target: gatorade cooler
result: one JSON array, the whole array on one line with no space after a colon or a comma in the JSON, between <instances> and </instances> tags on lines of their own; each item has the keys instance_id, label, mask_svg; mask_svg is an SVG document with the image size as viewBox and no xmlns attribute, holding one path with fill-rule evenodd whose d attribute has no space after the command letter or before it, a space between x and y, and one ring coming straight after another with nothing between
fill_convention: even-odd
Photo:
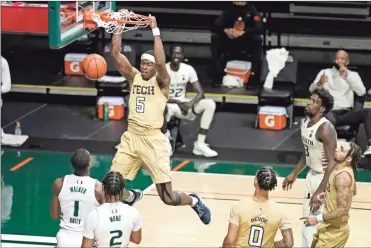
<instances>
[{"instance_id":1,"label":"gatorade cooler","mask_svg":"<svg viewBox=\"0 0 371 248\"><path fill-rule=\"evenodd\" d=\"M270 106L264 106L259 109L259 128L261 129L274 130L282 130L286 128L287 124L287 119L288 115L287 114L286 108L282 107Z\"/></svg>"},{"instance_id":2,"label":"gatorade cooler","mask_svg":"<svg viewBox=\"0 0 371 248\"><path fill-rule=\"evenodd\" d=\"M110 120L120 120L124 117L125 107L125 103L123 98L121 97L100 97L98 101L98 118L102 120L103 118L104 120L104 111L103 107L105 102L107 102L109 107L109 115L108 115Z\"/></svg>"},{"instance_id":3,"label":"gatorade cooler","mask_svg":"<svg viewBox=\"0 0 371 248\"><path fill-rule=\"evenodd\" d=\"M64 64L65 74L68 75L80 75L80 76L84 75L83 71L82 62L87 55L88 54L73 53L69 53L65 55L64 60Z\"/></svg>"},{"instance_id":4,"label":"gatorade cooler","mask_svg":"<svg viewBox=\"0 0 371 248\"><path fill-rule=\"evenodd\" d=\"M224 70L227 74L228 75L237 77L241 79L243 83L247 83L251 74L251 62L245 61L234 60L227 62L227 64L225 70Z\"/></svg>"}]
</instances>

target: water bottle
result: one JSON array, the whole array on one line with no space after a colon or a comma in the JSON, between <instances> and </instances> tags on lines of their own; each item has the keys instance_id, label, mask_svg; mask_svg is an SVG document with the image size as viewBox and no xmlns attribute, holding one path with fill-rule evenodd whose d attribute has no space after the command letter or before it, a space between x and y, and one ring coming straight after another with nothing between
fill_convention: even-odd
<instances>
[{"instance_id":1,"label":"water bottle","mask_svg":"<svg viewBox=\"0 0 371 248\"><path fill-rule=\"evenodd\" d=\"M19 120L17 123L16 121L15 131L15 135L19 136L22 135L22 132Z\"/></svg>"},{"instance_id":2,"label":"water bottle","mask_svg":"<svg viewBox=\"0 0 371 248\"><path fill-rule=\"evenodd\" d=\"M109 106L108 102L105 102L103 106L103 113L104 121L108 121L109 119Z\"/></svg>"}]
</instances>

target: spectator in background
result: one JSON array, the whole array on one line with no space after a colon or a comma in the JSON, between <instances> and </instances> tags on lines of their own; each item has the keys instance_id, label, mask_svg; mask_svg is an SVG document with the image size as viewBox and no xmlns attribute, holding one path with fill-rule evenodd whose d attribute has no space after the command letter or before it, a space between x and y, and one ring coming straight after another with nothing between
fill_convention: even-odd
<instances>
[{"instance_id":1,"label":"spectator in background","mask_svg":"<svg viewBox=\"0 0 371 248\"><path fill-rule=\"evenodd\" d=\"M2 70L1 81L1 94L3 94L9 92L11 89L11 82L10 71L9 66L7 60L3 57L1 55L1 66ZM1 137L2 139L5 134L2 128L1 129ZM2 108L2 99L0 95L0 108Z\"/></svg>"},{"instance_id":2,"label":"spectator in background","mask_svg":"<svg viewBox=\"0 0 371 248\"><path fill-rule=\"evenodd\" d=\"M215 21L212 29L211 44L211 48L214 70L214 86L220 86L221 84L225 65L222 60L222 54L227 54L231 56L231 59L241 59L241 51L247 51L251 53L252 57L251 61L252 65L252 75L248 85L256 85L260 82L258 78L259 74L261 60L262 44L261 34L263 33L263 26L260 15L252 3L241 1L235 1L232 5L223 12Z\"/></svg>"},{"instance_id":3,"label":"spectator in background","mask_svg":"<svg viewBox=\"0 0 371 248\"><path fill-rule=\"evenodd\" d=\"M371 156L371 113L369 109L353 109L354 105L354 93L360 97L365 97L366 91L365 87L358 73L348 69L349 61L348 53L343 50L339 50L335 56L334 64L332 68L324 69L320 71L314 81L310 86L309 90L312 92L318 87L327 88L334 98L334 109L325 116L335 126L340 126L344 125L357 126L362 123L364 124L368 142L368 146L364 154L366 156Z\"/></svg>"},{"instance_id":4,"label":"spectator in background","mask_svg":"<svg viewBox=\"0 0 371 248\"><path fill-rule=\"evenodd\" d=\"M170 48L170 53L171 61L166 64L166 67L171 79L169 87L169 98L167 106L168 110L167 117L167 122L174 116L180 119L185 119L193 121L200 115L200 128L198 131L197 139L194 143L193 154L196 155L208 157L214 157L218 156L218 153L210 148L206 142L206 137L214 117L216 105L214 101L210 99L205 99L203 89L199 81L195 69L190 65L183 62L184 58L184 51L183 46L177 45ZM189 82L197 95L192 99L187 99L186 95L187 85Z\"/></svg>"}]
</instances>

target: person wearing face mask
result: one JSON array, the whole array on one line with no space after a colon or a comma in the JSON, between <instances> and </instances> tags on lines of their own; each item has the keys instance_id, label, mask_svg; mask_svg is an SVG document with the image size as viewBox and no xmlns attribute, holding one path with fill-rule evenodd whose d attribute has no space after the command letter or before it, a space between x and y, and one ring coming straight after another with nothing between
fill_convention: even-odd
<instances>
[{"instance_id":1,"label":"person wearing face mask","mask_svg":"<svg viewBox=\"0 0 371 248\"><path fill-rule=\"evenodd\" d=\"M199 83L197 74L195 70L192 66L182 62L184 58L184 50L182 46L177 45L170 48L170 53L171 61L165 65L170 76L169 95L169 99L167 105L168 110L166 120L169 121L174 116L180 119L195 120L198 115L201 115L200 127L197 138L197 141L194 143L193 154L196 155L208 157L215 157L219 154L210 148L208 144L205 143L207 133L209 129L213 119L216 107L216 105L214 101L210 99L205 99L203 90L201 84ZM186 90L188 82L192 84L193 89L196 93L196 96L192 99L186 99Z\"/></svg>"},{"instance_id":2,"label":"person wearing face mask","mask_svg":"<svg viewBox=\"0 0 371 248\"><path fill-rule=\"evenodd\" d=\"M212 27L211 46L211 50L213 62L214 86L220 86L224 75L224 65L222 59L222 54L226 54L230 55L231 59L241 59L241 51L249 51L252 56L251 60L252 66L252 71L248 86L256 86L259 82L259 73L261 60L262 46L262 41L261 36L263 33L263 24L260 16L253 3L242 1L234 1L232 5L225 10L215 21Z\"/></svg>"},{"instance_id":3,"label":"person wearing face mask","mask_svg":"<svg viewBox=\"0 0 371 248\"><path fill-rule=\"evenodd\" d=\"M353 109L354 105L354 94L360 97L364 97L366 93L366 89L358 73L348 69L349 63L349 57L347 52L343 50L336 51L333 67L321 70L313 82L310 86L309 91L312 92L318 87L322 87L329 90L329 91L334 97L334 109L325 116L335 126L341 126L345 125L356 126L363 123L365 128L368 144L364 154L366 156L371 156L371 113L369 109L363 109L357 110Z\"/></svg>"}]
</instances>

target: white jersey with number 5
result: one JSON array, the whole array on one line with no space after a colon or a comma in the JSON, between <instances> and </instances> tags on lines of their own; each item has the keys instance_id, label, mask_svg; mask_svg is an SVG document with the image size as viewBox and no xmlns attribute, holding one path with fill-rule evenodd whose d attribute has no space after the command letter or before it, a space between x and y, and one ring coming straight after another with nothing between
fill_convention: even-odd
<instances>
[{"instance_id":1,"label":"white jersey with number 5","mask_svg":"<svg viewBox=\"0 0 371 248\"><path fill-rule=\"evenodd\" d=\"M327 158L325 154L323 143L316 139L316 133L319 127L324 123L329 121L323 116L316 124L308 128L309 118L307 118L301 127L301 138L304 146L304 150L306 158L306 165L312 170L317 173L324 173L327 167L328 163Z\"/></svg>"},{"instance_id":2,"label":"white jersey with number 5","mask_svg":"<svg viewBox=\"0 0 371 248\"><path fill-rule=\"evenodd\" d=\"M138 231L142 225L139 213L135 208L121 202L114 203L105 203L98 207L89 214L84 226L83 236L89 239L93 239L97 241L99 247L125 247L128 245L132 231Z\"/></svg>"},{"instance_id":3,"label":"white jersey with number 5","mask_svg":"<svg viewBox=\"0 0 371 248\"><path fill-rule=\"evenodd\" d=\"M98 206L100 205L97 201L95 195L95 187L97 180L92 178L88 176L78 176L71 174L64 177L63 185L60 193L58 197L60 204L61 210L61 214L60 227L67 230L79 232L82 232L83 230L84 221L87 215Z\"/></svg>"},{"instance_id":4,"label":"white jersey with number 5","mask_svg":"<svg viewBox=\"0 0 371 248\"><path fill-rule=\"evenodd\" d=\"M186 87L188 83L188 82L193 83L199 80L196 72L194 68L190 65L184 63L180 63L179 68L177 71L173 71L170 67L170 62L166 64L166 67L171 79L171 82L169 88L169 99L174 99L182 101L182 100L186 100Z\"/></svg>"}]
</instances>

